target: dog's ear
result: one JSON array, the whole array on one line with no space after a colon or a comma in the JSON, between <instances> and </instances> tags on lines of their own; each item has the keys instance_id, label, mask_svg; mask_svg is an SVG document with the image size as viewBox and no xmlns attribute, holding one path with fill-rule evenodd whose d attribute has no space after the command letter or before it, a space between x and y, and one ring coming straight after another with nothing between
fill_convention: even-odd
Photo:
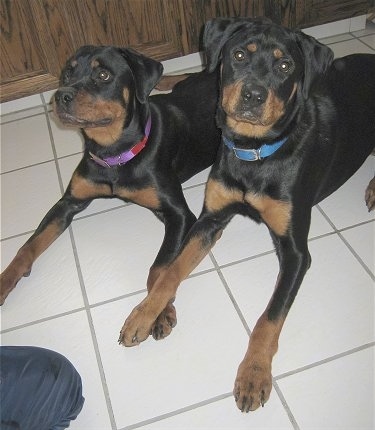
<instances>
[{"instance_id":1,"label":"dog's ear","mask_svg":"<svg viewBox=\"0 0 375 430\"><path fill-rule=\"evenodd\" d=\"M204 27L203 40L203 47L206 53L207 69L209 72L213 72L219 63L222 49L226 42L231 37L238 31L243 28L251 29L254 24L270 24L273 22L267 18L261 17L257 18L216 18L208 21Z\"/></svg>"},{"instance_id":2,"label":"dog's ear","mask_svg":"<svg viewBox=\"0 0 375 430\"><path fill-rule=\"evenodd\" d=\"M295 32L297 42L302 52L304 59L304 76L302 88L302 94L305 100L308 96L311 88L315 81L324 74L332 63L334 55L331 49L319 42L314 38L305 34L300 31Z\"/></svg>"},{"instance_id":3,"label":"dog's ear","mask_svg":"<svg viewBox=\"0 0 375 430\"><path fill-rule=\"evenodd\" d=\"M135 83L135 91L137 99L142 103L145 103L150 93L162 76L163 71L163 67L161 63L145 56L129 48L121 48L121 54L127 62L132 72Z\"/></svg>"}]
</instances>

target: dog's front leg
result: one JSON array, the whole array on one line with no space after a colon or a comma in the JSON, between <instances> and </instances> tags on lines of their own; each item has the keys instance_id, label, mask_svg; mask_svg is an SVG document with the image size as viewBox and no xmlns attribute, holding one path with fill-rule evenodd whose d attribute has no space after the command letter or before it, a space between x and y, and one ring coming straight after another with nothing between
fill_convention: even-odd
<instances>
[{"instance_id":1,"label":"dog's front leg","mask_svg":"<svg viewBox=\"0 0 375 430\"><path fill-rule=\"evenodd\" d=\"M188 208L181 192L181 201L179 201L161 215L159 213L159 218L165 223L165 234L163 242L156 258L150 270L147 282L147 288L150 293L157 279L167 268L170 262L176 257L181 246L190 229L196 221L196 217ZM177 323L177 317L173 296L153 324L151 331L153 337L157 340L162 339L169 335Z\"/></svg>"},{"instance_id":2,"label":"dog's front leg","mask_svg":"<svg viewBox=\"0 0 375 430\"><path fill-rule=\"evenodd\" d=\"M34 262L56 239L70 224L74 215L87 207L91 200L80 200L74 199L69 195L65 195L49 210L34 233L19 250L14 258L5 270L0 274L0 304L2 305L8 295L14 288L20 279L24 276L29 276Z\"/></svg>"},{"instance_id":3,"label":"dog's front leg","mask_svg":"<svg viewBox=\"0 0 375 430\"><path fill-rule=\"evenodd\" d=\"M272 379L271 370L273 357L277 351L279 338L285 319L297 293L303 278L310 264L310 257L307 247L307 232L306 237L298 241L291 237L279 237L273 236L280 264L280 269L274 293L266 309L257 322L251 334L246 354L239 367L233 391L238 408L243 412L253 411L268 400L272 387Z\"/></svg>"},{"instance_id":4,"label":"dog's front leg","mask_svg":"<svg viewBox=\"0 0 375 430\"><path fill-rule=\"evenodd\" d=\"M179 285L198 265L207 254L216 241L220 236L224 227L228 221L220 220L220 217L209 214L200 217L189 232L177 257L158 277L147 297L137 306L133 310L125 322L120 332L119 343L128 346L134 346L147 339L151 331L153 325L156 319L171 300L173 300Z\"/></svg>"}]
</instances>

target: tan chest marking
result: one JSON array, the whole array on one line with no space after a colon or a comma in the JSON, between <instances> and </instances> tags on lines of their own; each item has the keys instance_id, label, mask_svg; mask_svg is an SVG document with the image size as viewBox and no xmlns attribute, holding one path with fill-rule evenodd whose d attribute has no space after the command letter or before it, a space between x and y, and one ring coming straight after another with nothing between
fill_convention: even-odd
<instances>
[{"instance_id":1,"label":"tan chest marking","mask_svg":"<svg viewBox=\"0 0 375 430\"><path fill-rule=\"evenodd\" d=\"M105 184L97 184L92 182L87 179L80 176L76 173L74 173L70 183L72 196L78 199L82 199L83 200L93 198L104 197L112 195L111 187Z\"/></svg>"},{"instance_id":2,"label":"tan chest marking","mask_svg":"<svg viewBox=\"0 0 375 430\"><path fill-rule=\"evenodd\" d=\"M160 209L160 201L156 189L152 187L148 187L143 189L137 190L130 190L126 188L119 188L115 189L115 195L126 200L129 200L141 206L151 209L156 210Z\"/></svg>"},{"instance_id":3,"label":"tan chest marking","mask_svg":"<svg viewBox=\"0 0 375 430\"><path fill-rule=\"evenodd\" d=\"M292 205L288 202L273 199L267 196L258 195L253 193L246 193L245 195L237 189L231 189L224 186L221 182L209 178L206 186L205 201L206 209L211 212L219 211L231 204L237 202L242 202L247 203L257 210L263 220L275 234L281 236L285 235L289 226L290 222Z\"/></svg>"},{"instance_id":4,"label":"tan chest marking","mask_svg":"<svg viewBox=\"0 0 375 430\"><path fill-rule=\"evenodd\" d=\"M288 202L273 199L267 196L258 195L251 193L247 193L245 196L245 201L255 208L260 214L263 220L276 235L281 236L285 235L290 223L292 205Z\"/></svg>"},{"instance_id":5,"label":"tan chest marking","mask_svg":"<svg viewBox=\"0 0 375 430\"><path fill-rule=\"evenodd\" d=\"M218 211L235 202L239 202L243 201L243 193L236 189L231 189L224 186L221 182L211 179L209 179L206 185L205 196L205 206L208 211L213 212Z\"/></svg>"}]
</instances>

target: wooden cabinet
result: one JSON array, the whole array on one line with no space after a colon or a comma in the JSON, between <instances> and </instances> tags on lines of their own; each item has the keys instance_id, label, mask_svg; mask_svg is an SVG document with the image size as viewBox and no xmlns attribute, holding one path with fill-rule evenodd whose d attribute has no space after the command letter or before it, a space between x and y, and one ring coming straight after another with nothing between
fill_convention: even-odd
<instances>
[{"instance_id":1,"label":"wooden cabinet","mask_svg":"<svg viewBox=\"0 0 375 430\"><path fill-rule=\"evenodd\" d=\"M1 58L0 70L1 86L1 102L51 89L56 88L60 71L66 60L79 46L86 44L109 44L121 46L130 46L157 60L164 60L199 51L201 30L205 21L211 18L221 16L268 16L276 22L292 27L301 28L365 13L375 0L178 0L0 0Z\"/></svg>"}]
</instances>

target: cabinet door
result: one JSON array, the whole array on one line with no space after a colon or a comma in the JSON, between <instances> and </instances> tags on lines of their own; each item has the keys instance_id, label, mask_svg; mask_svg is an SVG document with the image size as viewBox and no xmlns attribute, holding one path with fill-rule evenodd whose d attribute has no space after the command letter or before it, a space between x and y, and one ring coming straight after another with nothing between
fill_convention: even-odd
<instances>
[{"instance_id":1,"label":"cabinet door","mask_svg":"<svg viewBox=\"0 0 375 430\"><path fill-rule=\"evenodd\" d=\"M293 28L304 28L349 18L358 15L364 15L374 4L374 0L273 0L269 1L264 1L265 12L266 16L278 23Z\"/></svg>"},{"instance_id":2,"label":"cabinet door","mask_svg":"<svg viewBox=\"0 0 375 430\"><path fill-rule=\"evenodd\" d=\"M40 37L38 15L29 1L7 0L1 0L0 7L0 20L1 36L0 40L1 58L0 70L1 88L1 101L7 100L47 89L56 83L56 77L58 66L55 56L48 56L44 50L43 42L43 38ZM37 5L37 1L33 6Z\"/></svg>"},{"instance_id":3,"label":"cabinet door","mask_svg":"<svg viewBox=\"0 0 375 430\"><path fill-rule=\"evenodd\" d=\"M130 46L155 59L160 60L177 57L184 55L181 39L180 0L0 0L1 50L0 78L1 82L1 102L57 87L60 71L69 56L79 47L86 44L114 45L126 47Z\"/></svg>"}]
</instances>

